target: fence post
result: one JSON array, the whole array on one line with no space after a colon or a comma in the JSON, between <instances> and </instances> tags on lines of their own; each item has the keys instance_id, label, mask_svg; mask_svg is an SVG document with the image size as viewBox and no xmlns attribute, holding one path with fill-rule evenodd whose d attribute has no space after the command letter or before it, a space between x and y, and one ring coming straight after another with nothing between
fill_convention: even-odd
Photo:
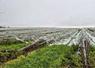
<instances>
[{"instance_id":1,"label":"fence post","mask_svg":"<svg viewBox=\"0 0 95 68\"><path fill-rule=\"evenodd\" d=\"M82 60L83 66L83 68L91 68L89 64L89 58L88 60L89 53L90 41L88 39L84 39L84 38L79 41L81 41L79 45L80 45L80 49L81 57L83 61Z\"/></svg>"}]
</instances>

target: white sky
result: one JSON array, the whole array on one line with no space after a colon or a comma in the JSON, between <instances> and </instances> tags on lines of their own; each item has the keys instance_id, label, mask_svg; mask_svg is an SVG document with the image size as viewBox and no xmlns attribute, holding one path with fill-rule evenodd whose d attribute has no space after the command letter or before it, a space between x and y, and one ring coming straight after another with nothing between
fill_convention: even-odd
<instances>
[{"instance_id":1,"label":"white sky","mask_svg":"<svg viewBox=\"0 0 95 68\"><path fill-rule=\"evenodd\" d=\"M0 0L0 25L11 26L86 26L90 25L91 26L95 26L95 0Z\"/></svg>"}]
</instances>

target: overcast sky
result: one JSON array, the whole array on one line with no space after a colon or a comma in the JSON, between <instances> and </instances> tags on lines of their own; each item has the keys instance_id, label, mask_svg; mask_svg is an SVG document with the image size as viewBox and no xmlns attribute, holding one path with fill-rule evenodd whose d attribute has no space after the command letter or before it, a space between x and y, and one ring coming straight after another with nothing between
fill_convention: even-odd
<instances>
[{"instance_id":1,"label":"overcast sky","mask_svg":"<svg viewBox=\"0 0 95 68\"><path fill-rule=\"evenodd\" d=\"M95 0L0 0L0 25L7 26L86 26L90 25L94 26L95 24Z\"/></svg>"}]
</instances>

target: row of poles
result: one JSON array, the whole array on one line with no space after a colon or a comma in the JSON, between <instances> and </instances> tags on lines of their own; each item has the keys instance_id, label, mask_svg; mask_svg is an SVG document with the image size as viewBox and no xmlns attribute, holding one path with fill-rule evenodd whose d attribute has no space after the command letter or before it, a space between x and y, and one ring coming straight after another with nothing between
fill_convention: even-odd
<instances>
[{"instance_id":1,"label":"row of poles","mask_svg":"<svg viewBox=\"0 0 95 68\"><path fill-rule=\"evenodd\" d=\"M77 45L79 45L79 51L81 55L83 66L83 68L91 68L90 64L89 63L89 51L91 44L92 41L93 43L93 39L91 38L89 33L88 32L89 30L85 28L84 29L80 29L75 33L74 34L70 39L68 43L66 44L68 45L72 42L73 38L75 39L74 37L78 35L78 37L77 36L76 39L78 38L77 42L78 42Z\"/></svg>"}]
</instances>

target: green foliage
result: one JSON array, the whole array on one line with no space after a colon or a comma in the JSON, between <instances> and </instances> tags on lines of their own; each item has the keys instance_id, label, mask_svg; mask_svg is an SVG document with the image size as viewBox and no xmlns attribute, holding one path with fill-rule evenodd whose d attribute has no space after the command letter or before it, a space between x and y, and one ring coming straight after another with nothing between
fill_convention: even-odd
<instances>
[{"instance_id":1,"label":"green foliage","mask_svg":"<svg viewBox=\"0 0 95 68\"><path fill-rule=\"evenodd\" d=\"M19 53L18 50L28 45L29 44L31 43L29 42L30 43L25 44L27 43L19 43L8 45L10 44L5 45L1 45L0 43L0 64L1 64L7 61L14 59L16 59L18 55L22 53L21 50Z\"/></svg>"},{"instance_id":2,"label":"green foliage","mask_svg":"<svg viewBox=\"0 0 95 68\"><path fill-rule=\"evenodd\" d=\"M90 64L92 68L95 68L95 47L91 47L90 49L89 58L89 62L90 60L89 64Z\"/></svg>"},{"instance_id":3,"label":"green foliage","mask_svg":"<svg viewBox=\"0 0 95 68\"><path fill-rule=\"evenodd\" d=\"M15 60L9 62L2 67L7 68L64 68L68 67L75 68L81 68L81 63L79 63L80 61L80 56L78 56L74 50L75 49L69 46L61 45L53 45L55 46L50 46L43 48L39 50L37 50L31 53L27 56L26 57L22 56Z\"/></svg>"},{"instance_id":4,"label":"green foliage","mask_svg":"<svg viewBox=\"0 0 95 68\"><path fill-rule=\"evenodd\" d=\"M16 54L17 56L17 51L13 50L3 50L1 51L0 52L0 64L1 64L11 59L17 58Z\"/></svg>"},{"instance_id":5,"label":"green foliage","mask_svg":"<svg viewBox=\"0 0 95 68\"><path fill-rule=\"evenodd\" d=\"M14 50L19 49L26 46L26 44L24 43L20 43L18 44L5 45L0 45L0 50Z\"/></svg>"},{"instance_id":6,"label":"green foliage","mask_svg":"<svg viewBox=\"0 0 95 68\"><path fill-rule=\"evenodd\" d=\"M54 45L52 46L48 46L41 49L39 49L28 54L28 56L23 56L23 55L14 60L12 60L0 66L2 66L2 68L82 68L83 64L82 65L82 60L79 54L77 54L78 46L73 46L75 45L70 46L62 45ZM89 62L92 67L93 68L95 67L95 47L90 47L89 58ZM3 53L0 52L0 55L14 55L15 52L11 52L13 53L9 52Z\"/></svg>"},{"instance_id":7,"label":"green foliage","mask_svg":"<svg viewBox=\"0 0 95 68\"><path fill-rule=\"evenodd\" d=\"M0 44L0 51L3 50L17 50L30 44L32 43L29 41L27 41L22 43L9 44ZM27 42L29 43L26 43Z\"/></svg>"}]
</instances>

